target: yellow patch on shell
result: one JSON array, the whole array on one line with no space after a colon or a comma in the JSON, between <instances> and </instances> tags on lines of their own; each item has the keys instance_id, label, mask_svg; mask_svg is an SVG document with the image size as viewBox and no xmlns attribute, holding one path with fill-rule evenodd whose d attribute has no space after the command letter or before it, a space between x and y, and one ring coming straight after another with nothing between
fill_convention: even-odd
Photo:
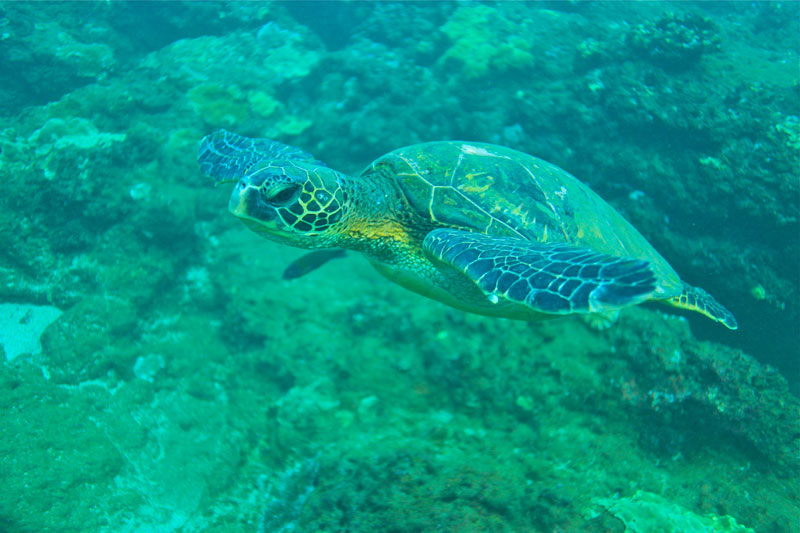
<instances>
[{"instance_id":1,"label":"yellow patch on shell","mask_svg":"<svg viewBox=\"0 0 800 533\"><path fill-rule=\"evenodd\" d=\"M470 173L465 176L466 183L461 184L458 188L465 193L482 193L487 191L494 184L495 178L484 171L479 173Z\"/></svg>"}]
</instances>

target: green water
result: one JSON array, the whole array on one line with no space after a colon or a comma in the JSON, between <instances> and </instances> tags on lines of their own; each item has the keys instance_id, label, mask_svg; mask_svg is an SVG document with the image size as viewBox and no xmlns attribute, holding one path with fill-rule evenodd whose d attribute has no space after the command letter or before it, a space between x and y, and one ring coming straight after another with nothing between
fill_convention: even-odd
<instances>
[{"instance_id":1,"label":"green water","mask_svg":"<svg viewBox=\"0 0 800 533\"><path fill-rule=\"evenodd\" d=\"M800 342L800 62L800 3L372 3L364 2L222 3L28 3L0 2L0 343L0 532L343 532L800 531ZM609 328L576 316L536 324L468 315L390 284L355 252L287 282L281 274L303 251L270 242L249 231L226 210L232 185L214 186L196 164L199 140L219 128L295 145L350 176L387 151L419 142L454 139L500 144L552 161L585 182L637 227L687 282L704 287L736 315L740 328L733 332L701 316L654 304L625 309Z\"/></svg>"}]
</instances>

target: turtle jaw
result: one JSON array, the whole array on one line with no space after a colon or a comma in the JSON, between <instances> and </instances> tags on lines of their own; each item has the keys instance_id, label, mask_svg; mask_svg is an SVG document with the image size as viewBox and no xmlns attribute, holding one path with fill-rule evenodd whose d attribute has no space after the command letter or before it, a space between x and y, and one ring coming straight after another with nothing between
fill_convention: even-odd
<instances>
[{"instance_id":1,"label":"turtle jaw","mask_svg":"<svg viewBox=\"0 0 800 533\"><path fill-rule=\"evenodd\" d=\"M230 212L245 223L249 228L261 234L276 234L280 232L276 210L264 202L261 198L259 187L243 179L238 181L231 195L228 207Z\"/></svg>"}]
</instances>

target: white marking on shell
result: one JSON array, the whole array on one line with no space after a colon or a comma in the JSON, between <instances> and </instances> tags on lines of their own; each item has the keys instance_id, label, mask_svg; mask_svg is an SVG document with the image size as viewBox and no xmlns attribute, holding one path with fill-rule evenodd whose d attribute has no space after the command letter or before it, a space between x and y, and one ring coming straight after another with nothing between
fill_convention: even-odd
<instances>
[{"instance_id":1,"label":"white marking on shell","mask_svg":"<svg viewBox=\"0 0 800 533\"><path fill-rule=\"evenodd\" d=\"M490 153L490 152L483 148L470 145L466 144L461 144L461 150L466 154L472 154L477 155L488 156L495 155Z\"/></svg>"},{"instance_id":2,"label":"white marking on shell","mask_svg":"<svg viewBox=\"0 0 800 533\"><path fill-rule=\"evenodd\" d=\"M507 156L506 156L488 151L487 149L467 144L462 144L460 147L461 151L465 154L483 156L487 156L506 159L511 159Z\"/></svg>"}]
</instances>

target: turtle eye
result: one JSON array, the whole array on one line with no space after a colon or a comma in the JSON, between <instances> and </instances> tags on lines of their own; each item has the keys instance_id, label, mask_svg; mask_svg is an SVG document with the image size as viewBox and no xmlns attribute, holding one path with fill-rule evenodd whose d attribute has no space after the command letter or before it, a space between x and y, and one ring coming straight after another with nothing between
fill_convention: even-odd
<instances>
[{"instance_id":1,"label":"turtle eye","mask_svg":"<svg viewBox=\"0 0 800 533\"><path fill-rule=\"evenodd\" d=\"M272 205L283 206L289 204L295 199L301 188L299 184L281 184L277 186L267 187L261 188L261 193L263 200Z\"/></svg>"}]
</instances>

